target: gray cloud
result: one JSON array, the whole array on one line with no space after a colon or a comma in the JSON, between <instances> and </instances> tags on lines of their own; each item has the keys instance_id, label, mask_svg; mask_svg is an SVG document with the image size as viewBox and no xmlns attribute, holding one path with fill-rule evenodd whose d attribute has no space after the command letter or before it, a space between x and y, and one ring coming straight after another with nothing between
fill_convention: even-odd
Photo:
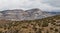
<instances>
[{"instance_id":1,"label":"gray cloud","mask_svg":"<svg viewBox=\"0 0 60 33\"><path fill-rule=\"evenodd\" d=\"M59 6L60 6L58 2L60 0L48 0L50 1L46 0L0 0L0 10L13 9L21 9L19 8L24 9L36 8L40 8L41 10L45 10L52 11L50 10L60 9L60 8L56 7ZM56 1L55 5L54 2L54 1ZM57 6L57 4L58 4L58 5Z\"/></svg>"},{"instance_id":2,"label":"gray cloud","mask_svg":"<svg viewBox=\"0 0 60 33\"><path fill-rule=\"evenodd\" d=\"M43 0L44 3L48 3L50 5L54 7L60 7L60 0Z\"/></svg>"}]
</instances>

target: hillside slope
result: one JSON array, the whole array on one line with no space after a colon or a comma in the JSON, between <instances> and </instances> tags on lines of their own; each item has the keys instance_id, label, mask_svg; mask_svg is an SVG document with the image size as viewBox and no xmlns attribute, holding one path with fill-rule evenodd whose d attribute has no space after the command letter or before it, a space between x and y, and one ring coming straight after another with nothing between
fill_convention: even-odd
<instances>
[{"instance_id":1,"label":"hillside slope","mask_svg":"<svg viewBox=\"0 0 60 33\"><path fill-rule=\"evenodd\" d=\"M53 14L44 13L43 11L37 8L33 9L25 10L19 9L9 10L5 10L0 12L0 19L11 20L17 21L20 20L31 20L44 18L46 17L53 16Z\"/></svg>"},{"instance_id":2,"label":"hillside slope","mask_svg":"<svg viewBox=\"0 0 60 33\"><path fill-rule=\"evenodd\" d=\"M0 23L0 33L60 33L60 15L55 15L57 16L49 17L45 18L36 20L30 20L18 21L12 21L8 20L10 21L5 20L1 20Z\"/></svg>"}]
</instances>

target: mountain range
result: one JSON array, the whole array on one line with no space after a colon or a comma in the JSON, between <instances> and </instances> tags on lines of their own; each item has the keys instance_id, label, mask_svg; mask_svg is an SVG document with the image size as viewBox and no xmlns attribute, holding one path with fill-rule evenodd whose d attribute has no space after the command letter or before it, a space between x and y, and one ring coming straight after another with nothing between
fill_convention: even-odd
<instances>
[{"instance_id":1,"label":"mountain range","mask_svg":"<svg viewBox=\"0 0 60 33\"><path fill-rule=\"evenodd\" d=\"M20 9L8 10L0 11L0 21L1 19L10 20L18 21L21 20L30 20L39 19L52 16L56 15L55 11L54 13L50 12L45 12L37 8L33 9L25 10ZM58 16L58 13L57 14ZM59 13L59 15L60 15L60 14Z\"/></svg>"}]
</instances>

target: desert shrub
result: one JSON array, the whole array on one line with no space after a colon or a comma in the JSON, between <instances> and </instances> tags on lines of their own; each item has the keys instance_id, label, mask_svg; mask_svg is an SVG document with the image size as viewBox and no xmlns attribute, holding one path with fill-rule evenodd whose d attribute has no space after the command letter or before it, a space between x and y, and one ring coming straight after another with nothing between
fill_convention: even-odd
<instances>
[{"instance_id":1,"label":"desert shrub","mask_svg":"<svg viewBox=\"0 0 60 33\"><path fill-rule=\"evenodd\" d=\"M0 24L0 28L2 28L2 26Z\"/></svg>"},{"instance_id":2,"label":"desert shrub","mask_svg":"<svg viewBox=\"0 0 60 33\"><path fill-rule=\"evenodd\" d=\"M3 33L1 30L0 33Z\"/></svg>"},{"instance_id":3,"label":"desert shrub","mask_svg":"<svg viewBox=\"0 0 60 33\"><path fill-rule=\"evenodd\" d=\"M18 33L19 30L17 30L13 33Z\"/></svg>"},{"instance_id":4,"label":"desert shrub","mask_svg":"<svg viewBox=\"0 0 60 33\"><path fill-rule=\"evenodd\" d=\"M50 28L50 30L53 30L53 28Z\"/></svg>"},{"instance_id":5,"label":"desert shrub","mask_svg":"<svg viewBox=\"0 0 60 33\"><path fill-rule=\"evenodd\" d=\"M47 27L48 26L48 22L43 22L42 27Z\"/></svg>"},{"instance_id":6,"label":"desert shrub","mask_svg":"<svg viewBox=\"0 0 60 33\"><path fill-rule=\"evenodd\" d=\"M33 28L35 32L37 29L35 26L34 28Z\"/></svg>"},{"instance_id":7,"label":"desert shrub","mask_svg":"<svg viewBox=\"0 0 60 33\"><path fill-rule=\"evenodd\" d=\"M27 26L22 26L22 28L27 28Z\"/></svg>"},{"instance_id":8,"label":"desert shrub","mask_svg":"<svg viewBox=\"0 0 60 33\"><path fill-rule=\"evenodd\" d=\"M46 33L49 33L48 29Z\"/></svg>"},{"instance_id":9,"label":"desert shrub","mask_svg":"<svg viewBox=\"0 0 60 33\"><path fill-rule=\"evenodd\" d=\"M38 23L39 26L41 26L41 23Z\"/></svg>"},{"instance_id":10,"label":"desert shrub","mask_svg":"<svg viewBox=\"0 0 60 33\"><path fill-rule=\"evenodd\" d=\"M56 25L54 22L51 22L51 24Z\"/></svg>"},{"instance_id":11,"label":"desert shrub","mask_svg":"<svg viewBox=\"0 0 60 33\"><path fill-rule=\"evenodd\" d=\"M55 29L55 32L58 32L58 29Z\"/></svg>"},{"instance_id":12,"label":"desert shrub","mask_svg":"<svg viewBox=\"0 0 60 33\"><path fill-rule=\"evenodd\" d=\"M42 33L41 29L40 29L35 33Z\"/></svg>"}]
</instances>

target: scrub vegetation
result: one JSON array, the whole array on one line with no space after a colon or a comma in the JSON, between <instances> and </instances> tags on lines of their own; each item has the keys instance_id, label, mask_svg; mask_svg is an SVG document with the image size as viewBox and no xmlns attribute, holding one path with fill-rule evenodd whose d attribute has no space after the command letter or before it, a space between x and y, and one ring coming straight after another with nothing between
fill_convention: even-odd
<instances>
[{"instance_id":1,"label":"scrub vegetation","mask_svg":"<svg viewBox=\"0 0 60 33\"><path fill-rule=\"evenodd\" d=\"M56 15L56 16L49 17L40 19L33 20L29 20L17 21L4 20L0 20L0 33L60 33L60 15Z\"/></svg>"}]
</instances>

